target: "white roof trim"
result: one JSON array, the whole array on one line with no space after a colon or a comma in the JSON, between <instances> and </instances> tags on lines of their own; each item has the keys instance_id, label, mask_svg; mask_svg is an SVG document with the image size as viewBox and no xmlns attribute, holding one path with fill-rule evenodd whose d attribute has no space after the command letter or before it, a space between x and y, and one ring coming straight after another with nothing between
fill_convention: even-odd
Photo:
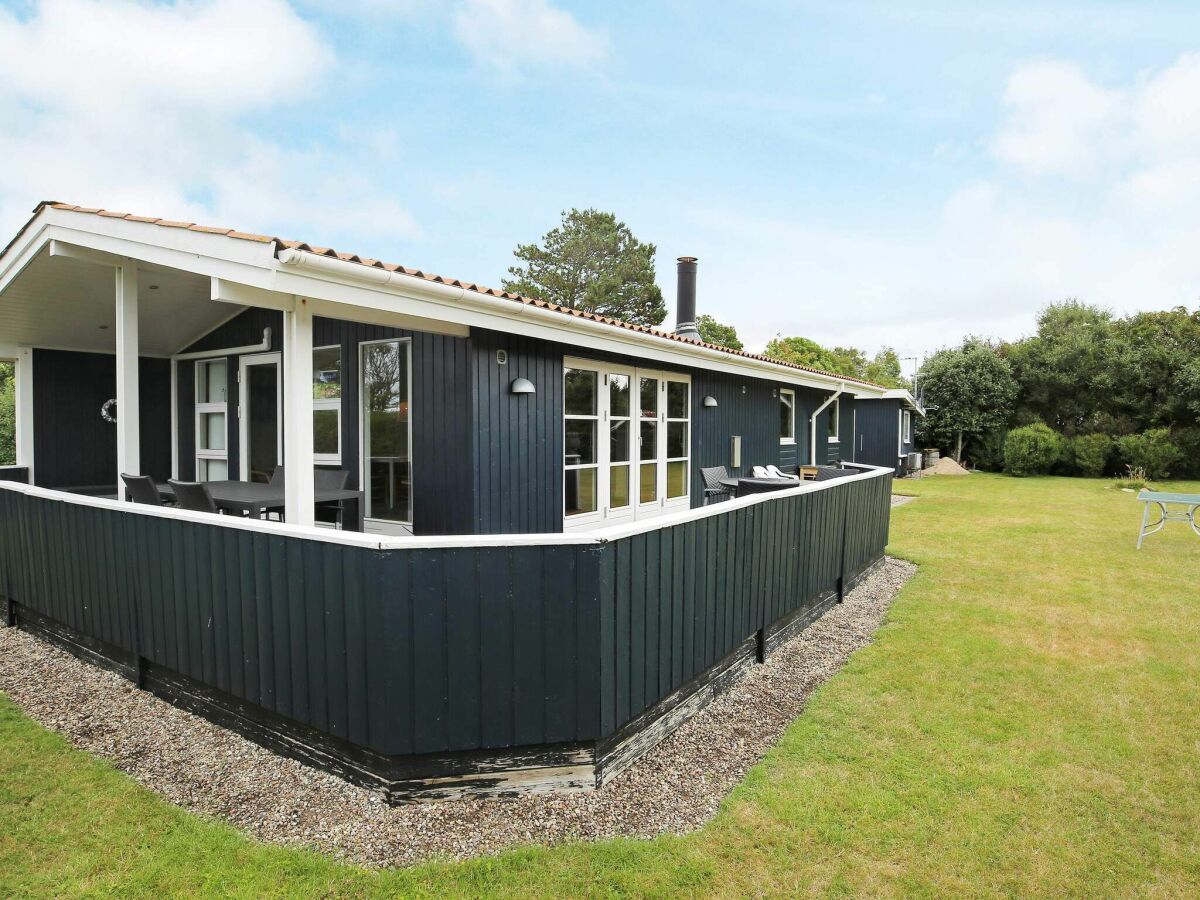
<instances>
[{"instance_id":1,"label":"white roof trim","mask_svg":"<svg viewBox=\"0 0 1200 900\"><path fill-rule=\"evenodd\" d=\"M412 276L299 250L285 249L277 260L275 243L250 241L223 235L45 207L0 263L0 294L49 241L58 240L103 253L196 273L273 292L449 322L459 325L526 335L577 347L629 355L667 365L698 368L824 390L836 389L844 382L840 376L828 376L616 326ZM885 389L847 381L846 393L861 397L884 397Z\"/></svg>"},{"instance_id":2,"label":"white roof trim","mask_svg":"<svg viewBox=\"0 0 1200 900\"><path fill-rule=\"evenodd\" d=\"M911 392L906 389L890 389L882 394L881 399L899 399L906 405L923 417L926 414L924 408L916 401Z\"/></svg>"}]
</instances>

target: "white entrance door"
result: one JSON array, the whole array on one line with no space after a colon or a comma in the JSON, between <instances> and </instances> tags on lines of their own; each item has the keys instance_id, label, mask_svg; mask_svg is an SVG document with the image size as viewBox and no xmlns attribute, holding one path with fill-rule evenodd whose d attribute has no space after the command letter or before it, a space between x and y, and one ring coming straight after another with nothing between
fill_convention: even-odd
<instances>
[{"instance_id":1,"label":"white entrance door","mask_svg":"<svg viewBox=\"0 0 1200 900\"><path fill-rule=\"evenodd\" d=\"M281 353L265 353L242 356L239 362L239 378L240 476L243 481L267 482L282 461L282 423L279 399L281 395Z\"/></svg>"}]
</instances>

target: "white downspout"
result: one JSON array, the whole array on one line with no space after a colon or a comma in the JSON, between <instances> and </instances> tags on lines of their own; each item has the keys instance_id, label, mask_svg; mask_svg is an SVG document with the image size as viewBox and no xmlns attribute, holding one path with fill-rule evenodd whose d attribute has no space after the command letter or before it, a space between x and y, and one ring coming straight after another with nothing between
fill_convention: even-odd
<instances>
[{"instance_id":1,"label":"white downspout","mask_svg":"<svg viewBox=\"0 0 1200 900\"><path fill-rule=\"evenodd\" d=\"M811 428L810 441L810 465L816 465L816 441L817 417L844 393L845 385L843 381L839 386L837 391L830 395L824 403L813 412L810 421Z\"/></svg>"}]
</instances>

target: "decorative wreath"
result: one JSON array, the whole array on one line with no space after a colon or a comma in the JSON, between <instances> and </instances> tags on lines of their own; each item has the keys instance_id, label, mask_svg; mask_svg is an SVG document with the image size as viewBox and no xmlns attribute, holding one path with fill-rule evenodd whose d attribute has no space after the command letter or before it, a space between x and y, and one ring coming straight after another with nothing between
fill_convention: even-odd
<instances>
[{"instance_id":1,"label":"decorative wreath","mask_svg":"<svg viewBox=\"0 0 1200 900\"><path fill-rule=\"evenodd\" d=\"M114 398L108 400L102 404L101 413L103 420L109 423L117 423L117 400Z\"/></svg>"}]
</instances>

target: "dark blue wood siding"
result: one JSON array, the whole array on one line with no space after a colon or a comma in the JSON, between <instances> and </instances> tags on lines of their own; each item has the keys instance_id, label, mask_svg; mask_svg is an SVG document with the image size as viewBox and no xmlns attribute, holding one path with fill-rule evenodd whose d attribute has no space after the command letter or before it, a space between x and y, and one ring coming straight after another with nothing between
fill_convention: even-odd
<instances>
[{"instance_id":1,"label":"dark blue wood siding","mask_svg":"<svg viewBox=\"0 0 1200 900\"><path fill-rule=\"evenodd\" d=\"M824 484L816 489L716 508L700 519L602 543L384 550L312 540L222 523L179 519L136 507L94 506L69 496L37 497L18 485L0 486L0 593L28 609L106 644L243 701L379 753L394 755L588 741L605 737L767 627L817 604L882 555L887 539L890 472L877 477Z\"/></svg>"},{"instance_id":2,"label":"dark blue wood siding","mask_svg":"<svg viewBox=\"0 0 1200 900\"><path fill-rule=\"evenodd\" d=\"M477 533L551 533L563 530L563 345L474 328L471 335L471 406L473 417L473 452L474 526ZM523 377L534 383L536 394L511 395L511 381ZM508 360L503 366L497 363L497 351L505 350Z\"/></svg>"},{"instance_id":3,"label":"dark blue wood siding","mask_svg":"<svg viewBox=\"0 0 1200 900\"><path fill-rule=\"evenodd\" d=\"M693 678L707 670L760 630L814 606L881 557L887 541L891 477L881 477L840 484L832 489L796 495L613 541L605 546L601 574L602 732L611 733Z\"/></svg>"},{"instance_id":4,"label":"dark blue wood siding","mask_svg":"<svg viewBox=\"0 0 1200 900\"><path fill-rule=\"evenodd\" d=\"M35 480L39 486L107 489L117 490L116 426L103 420L100 407L116 393L115 359L114 355L37 349L33 350L33 400ZM164 481L170 475L170 412L169 361L144 357L139 360L139 391L141 400L140 449L143 473Z\"/></svg>"},{"instance_id":5,"label":"dark blue wood siding","mask_svg":"<svg viewBox=\"0 0 1200 900\"><path fill-rule=\"evenodd\" d=\"M857 405L857 428L856 461L867 464L897 468L899 464L899 426L901 403L896 399L860 400Z\"/></svg>"},{"instance_id":6,"label":"dark blue wood siding","mask_svg":"<svg viewBox=\"0 0 1200 900\"><path fill-rule=\"evenodd\" d=\"M314 320L314 346L342 346L342 407L341 466L349 472L351 487L360 487L359 346L364 342L396 338L411 338L412 370L413 509L415 534L458 534L472 531L470 358L467 339L321 318ZM187 348L187 352L251 345L261 341L264 327L272 328L270 352L282 350L282 314L268 310L249 309ZM195 477L194 362L184 361L178 367L180 475L184 478ZM238 396L237 375L240 357L229 356L230 427L228 437L230 478L239 478L240 432L234 408Z\"/></svg>"}]
</instances>

